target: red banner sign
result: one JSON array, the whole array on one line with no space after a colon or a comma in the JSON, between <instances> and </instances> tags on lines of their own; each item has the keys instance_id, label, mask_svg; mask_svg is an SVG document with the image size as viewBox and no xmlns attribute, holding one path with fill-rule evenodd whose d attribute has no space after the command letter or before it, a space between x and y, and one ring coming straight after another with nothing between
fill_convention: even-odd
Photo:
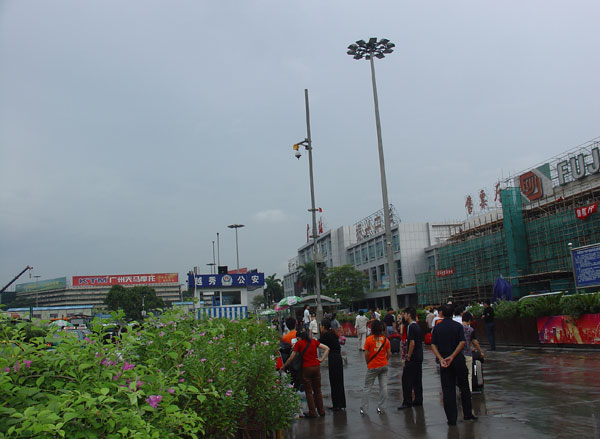
<instances>
[{"instance_id":1,"label":"red banner sign","mask_svg":"<svg viewBox=\"0 0 600 439\"><path fill-rule=\"evenodd\" d=\"M598 202L595 202L595 203L589 206L578 208L575 209L576 217L579 219L585 219L590 215L597 212L598 206Z\"/></svg>"},{"instance_id":2,"label":"red banner sign","mask_svg":"<svg viewBox=\"0 0 600 439\"><path fill-rule=\"evenodd\" d=\"M73 287L84 286L101 286L124 285L143 285L169 283L178 283L178 273L159 273L157 274L137 274L89 276L74 276L72 280Z\"/></svg>"},{"instance_id":3,"label":"red banner sign","mask_svg":"<svg viewBox=\"0 0 600 439\"><path fill-rule=\"evenodd\" d=\"M444 277L449 276L455 274L455 269L453 268L449 268L451 269L436 270L436 276L439 277Z\"/></svg>"}]
</instances>

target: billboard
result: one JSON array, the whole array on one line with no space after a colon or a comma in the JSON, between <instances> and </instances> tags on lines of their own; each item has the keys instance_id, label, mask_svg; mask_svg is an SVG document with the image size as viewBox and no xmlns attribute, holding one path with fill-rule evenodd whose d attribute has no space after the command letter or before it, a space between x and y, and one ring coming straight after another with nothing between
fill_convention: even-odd
<instances>
[{"instance_id":1,"label":"billboard","mask_svg":"<svg viewBox=\"0 0 600 439\"><path fill-rule=\"evenodd\" d=\"M600 314L584 314L576 320L569 316L561 315L562 316L541 317L537 318L537 325L540 344L583 344L600 345Z\"/></svg>"},{"instance_id":2,"label":"billboard","mask_svg":"<svg viewBox=\"0 0 600 439\"><path fill-rule=\"evenodd\" d=\"M264 273L248 273L244 274L222 274L200 275L195 275L195 287L200 288L229 287L259 287L264 285ZM194 288L194 274L188 274L188 285L190 288Z\"/></svg>"},{"instance_id":3,"label":"billboard","mask_svg":"<svg viewBox=\"0 0 600 439\"><path fill-rule=\"evenodd\" d=\"M596 286L600 285L600 243L588 246L580 247L572 250L571 254L572 256L575 284L577 288L582 288Z\"/></svg>"},{"instance_id":4,"label":"billboard","mask_svg":"<svg viewBox=\"0 0 600 439\"><path fill-rule=\"evenodd\" d=\"M45 291L59 289L66 289L66 277L61 277L52 279L34 282L30 282L16 285L15 290L17 293L22 292Z\"/></svg>"},{"instance_id":5,"label":"billboard","mask_svg":"<svg viewBox=\"0 0 600 439\"><path fill-rule=\"evenodd\" d=\"M73 287L105 286L120 285L126 286L133 285L147 285L169 283L178 283L178 273L157 273L153 274L136 274L114 275L84 276L73 276Z\"/></svg>"},{"instance_id":6,"label":"billboard","mask_svg":"<svg viewBox=\"0 0 600 439\"><path fill-rule=\"evenodd\" d=\"M514 183L516 187L519 187L524 198L531 202L545 197L553 193L553 188L550 168L550 164L546 163L538 168L531 170L516 177Z\"/></svg>"}]
</instances>

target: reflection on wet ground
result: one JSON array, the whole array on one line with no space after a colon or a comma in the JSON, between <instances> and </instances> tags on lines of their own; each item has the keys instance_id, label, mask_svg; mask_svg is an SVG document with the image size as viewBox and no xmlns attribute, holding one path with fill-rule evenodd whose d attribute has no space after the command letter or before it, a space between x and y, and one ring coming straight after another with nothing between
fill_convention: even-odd
<instances>
[{"instance_id":1,"label":"reflection on wet ground","mask_svg":"<svg viewBox=\"0 0 600 439\"><path fill-rule=\"evenodd\" d=\"M519 349L501 349L488 353L484 369L485 391L473 395L473 406L477 421L462 421L460 415L457 427L447 426L442 404L438 367L430 350L426 348L423 369L424 407L396 411L402 400L401 377L402 369L400 357L396 355L392 357L388 390L388 409L386 414L378 415L375 410L378 388L375 384L369 413L363 416L359 412L360 399L366 368L364 360L359 353L356 339L348 339L345 349L349 365L344 369L347 405L346 412L327 413L323 418L297 420L286 434L287 438L301 439L332 438L503 438L600 438L600 352L523 350ZM323 366L322 375L325 406L331 405L327 368Z\"/></svg>"}]
</instances>

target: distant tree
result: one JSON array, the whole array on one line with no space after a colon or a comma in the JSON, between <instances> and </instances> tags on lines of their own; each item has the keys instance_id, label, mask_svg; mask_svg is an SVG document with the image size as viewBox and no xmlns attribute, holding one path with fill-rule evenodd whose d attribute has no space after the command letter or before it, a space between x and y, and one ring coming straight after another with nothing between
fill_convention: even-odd
<instances>
[{"instance_id":1,"label":"distant tree","mask_svg":"<svg viewBox=\"0 0 600 439\"><path fill-rule=\"evenodd\" d=\"M276 279L276 273L265 278L264 298L267 305L269 305L274 302L277 302L283 298L284 294L284 290L281 279Z\"/></svg>"},{"instance_id":2,"label":"distant tree","mask_svg":"<svg viewBox=\"0 0 600 439\"><path fill-rule=\"evenodd\" d=\"M329 269L325 281L325 289L324 294L333 297L337 294L337 298L339 298L343 306L349 306L354 301L362 299L364 295L364 290L368 287L369 283L367 275L363 272L355 268L351 265L342 265L344 266L334 267Z\"/></svg>"},{"instance_id":3,"label":"distant tree","mask_svg":"<svg viewBox=\"0 0 600 439\"><path fill-rule=\"evenodd\" d=\"M305 287L309 295L315 294L316 277L315 270L315 266L314 262L310 261L300 266L300 271L298 277L298 281L304 289ZM321 284L323 284L326 276L324 264L318 264Z\"/></svg>"},{"instance_id":4,"label":"distant tree","mask_svg":"<svg viewBox=\"0 0 600 439\"><path fill-rule=\"evenodd\" d=\"M130 320L138 320L142 319L142 310L149 311L164 307L165 305L162 299L156 296L156 292L153 288L145 286L139 286L128 288L118 285L113 285L106 297L104 302L108 309L112 311L116 311L122 308L125 313L126 318Z\"/></svg>"},{"instance_id":5,"label":"distant tree","mask_svg":"<svg viewBox=\"0 0 600 439\"><path fill-rule=\"evenodd\" d=\"M265 302L265 297L261 295L256 295L252 300L252 304L255 309L261 308L262 305L265 305L266 301Z\"/></svg>"}]
</instances>

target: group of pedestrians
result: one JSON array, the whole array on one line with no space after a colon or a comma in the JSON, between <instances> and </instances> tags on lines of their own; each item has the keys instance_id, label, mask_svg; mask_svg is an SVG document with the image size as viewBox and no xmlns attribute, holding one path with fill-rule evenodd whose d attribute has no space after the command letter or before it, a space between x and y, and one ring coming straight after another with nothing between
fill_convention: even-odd
<instances>
[{"instance_id":1,"label":"group of pedestrians","mask_svg":"<svg viewBox=\"0 0 600 439\"><path fill-rule=\"evenodd\" d=\"M367 368L359 413L365 414L369 407L369 401L374 383L378 381L379 389L377 413L382 414L387 410L387 389L389 370L389 361L392 351L389 335L400 333L405 340L404 363L402 375L403 402L397 410L404 410L423 405L422 369L424 336L418 324L415 307L408 307L396 318L391 308L380 320L381 314L373 310L370 319L360 310L355 321L359 344L359 350L363 352ZM335 411L345 410L346 406L339 326L335 316L329 316L321 322L320 335L314 329L313 319L307 306L304 312L302 326L295 331L296 320L292 318L286 319L286 326L293 329L282 337L282 344L289 343L291 353L282 366L287 369L298 355L302 358L302 371L292 378L297 389L303 385L309 410L303 416L309 418L326 415L321 390L320 363L328 358L332 405L329 409ZM472 345L482 351L471 326L473 317L468 311L459 315L460 322L453 320L453 307L449 304L439 307L436 317L427 320L433 327L431 338L432 350L440 365L440 375L443 397L443 403L448 425L456 425L458 416L455 387L459 386L464 420L475 420L471 402L471 383ZM489 318L493 324L493 310L490 306L486 320L486 330Z\"/></svg>"}]
</instances>

